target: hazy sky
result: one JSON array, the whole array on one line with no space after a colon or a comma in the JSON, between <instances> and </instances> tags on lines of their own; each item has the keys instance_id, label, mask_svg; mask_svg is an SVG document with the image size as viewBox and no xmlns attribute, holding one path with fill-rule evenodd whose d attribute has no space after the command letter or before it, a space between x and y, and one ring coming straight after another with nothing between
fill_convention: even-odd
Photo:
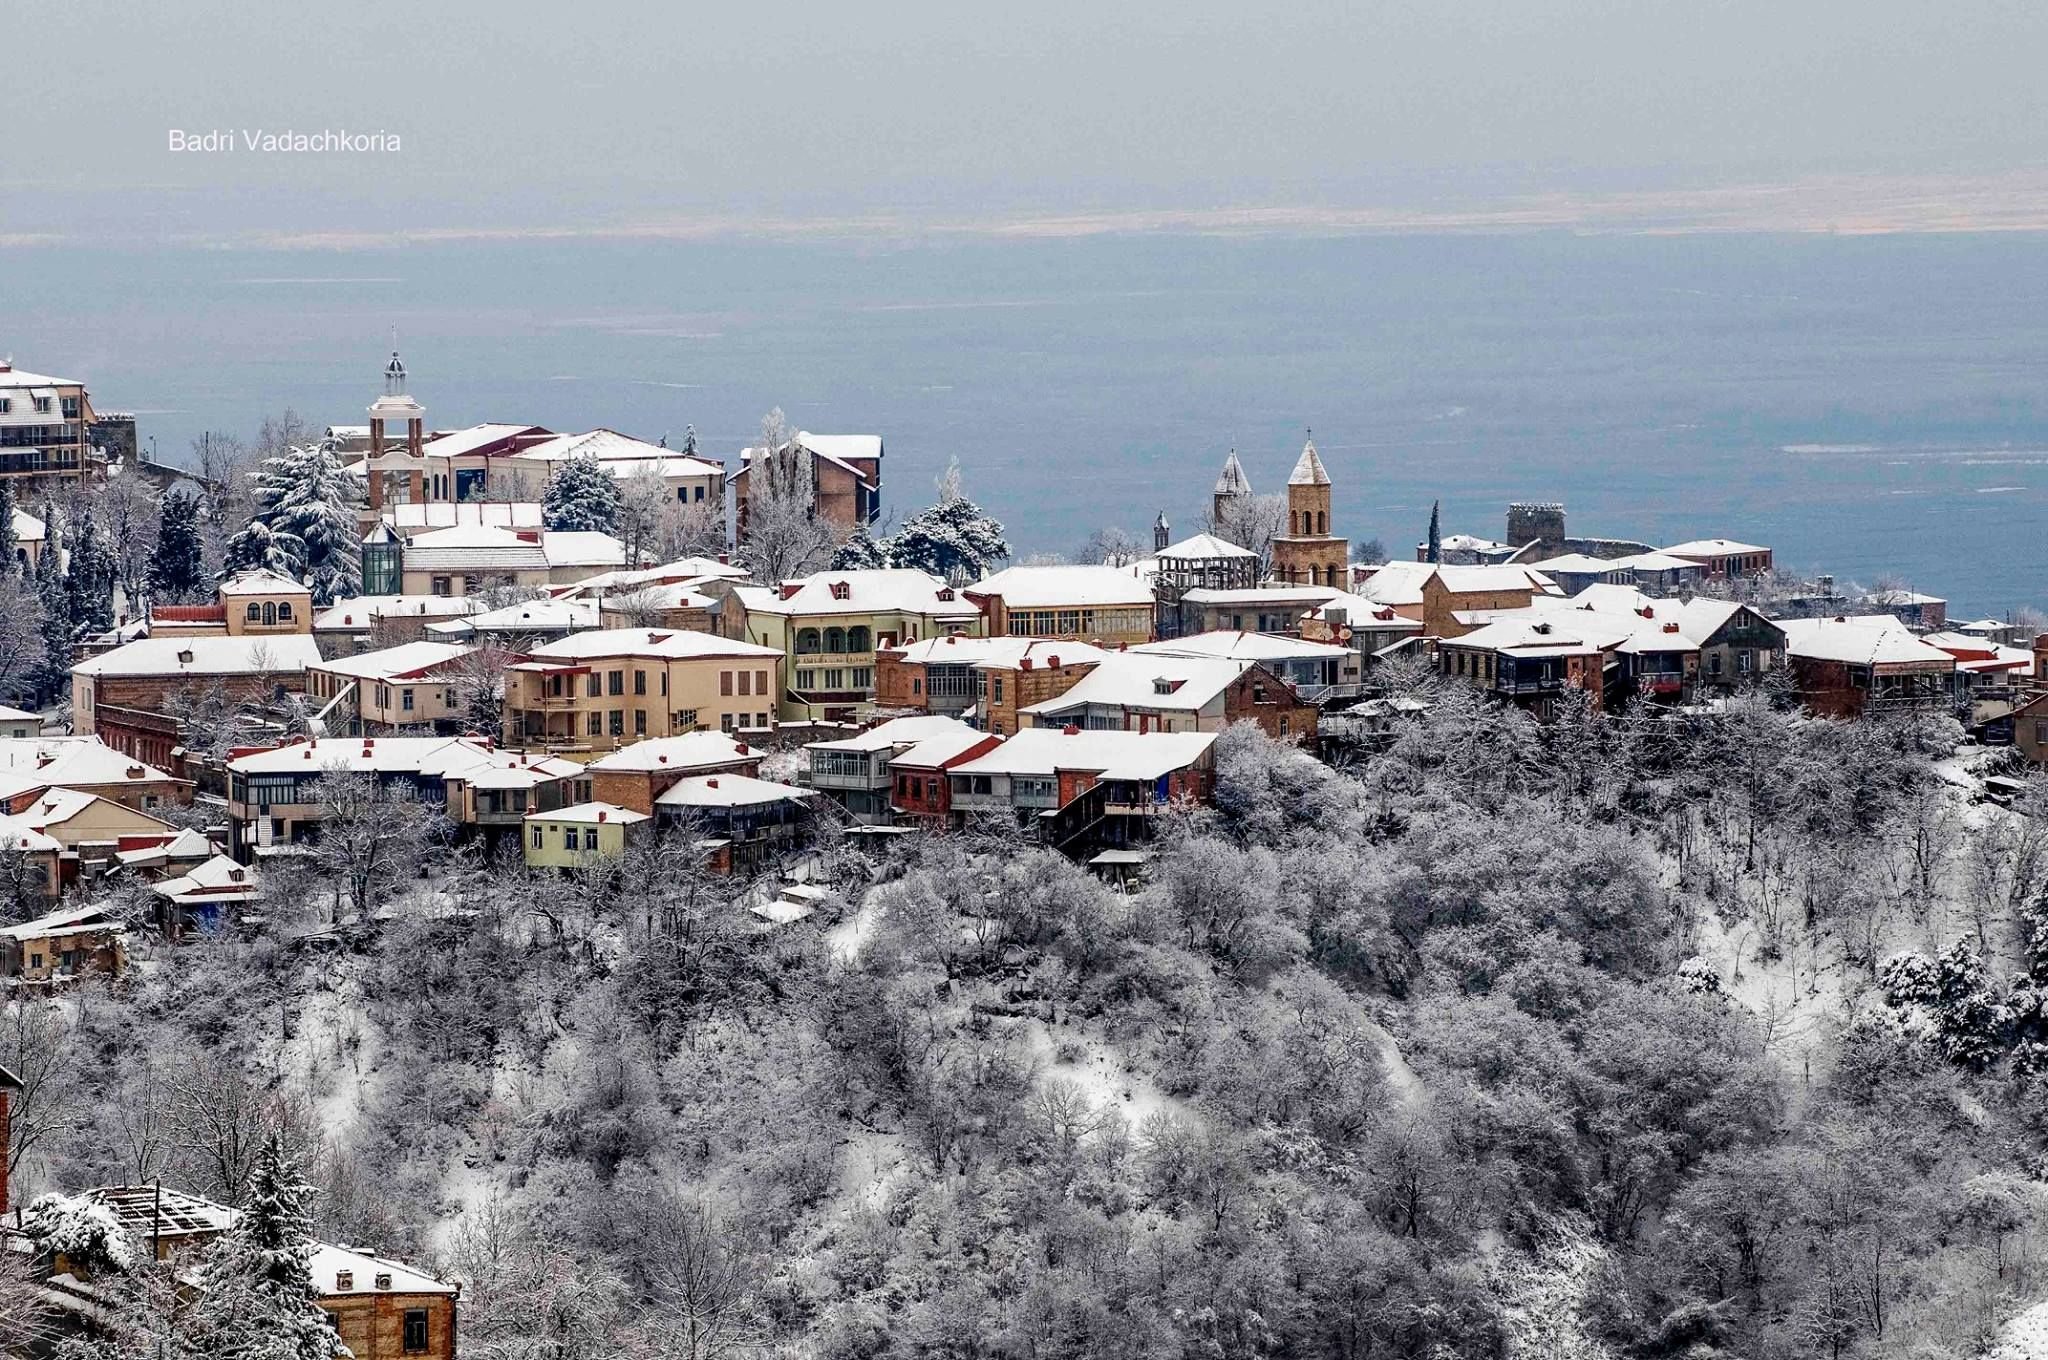
<instances>
[{"instance_id":1,"label":"hazy sky","mask_svg":"<svg viewBox=\"0 0 2048 1360\"><path fill-rule=\"evenodd\" d=\"M1344 209L1485 202L1544 192L1654 191L1846 176L1996 176L2045 168L2047 7L2029 0L1939 6L1922 0L1409 0L1252 7L1233 0L1121 3L1037 0L1027 5L785 3L671 4L645 0L370 0L342 5L65 2L0 8L19 47L0 86L0 118L11 153L0 161L0 234L96 228L147 235L299 229L594 225L675 216L816 218L869 213L993 217L1077 211L1260 205ZM170 154L172 129L395 131L398 155Z\"/></svg>"}]
</instances>

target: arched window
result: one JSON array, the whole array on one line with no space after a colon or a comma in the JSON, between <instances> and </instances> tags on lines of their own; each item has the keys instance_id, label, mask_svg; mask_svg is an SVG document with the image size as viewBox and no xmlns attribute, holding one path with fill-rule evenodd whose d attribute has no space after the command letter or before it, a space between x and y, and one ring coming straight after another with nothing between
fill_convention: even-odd
<instances>
[{"instance_id":1,"label":"arched window","mask_svg":"<svg viewBox=\"0 0 2048 1360\"><path fill-rule=\"evenodd\" d=\"M1327 534L1327 512L1317 511L1317 534Z\"/></svg>"},{"instance_id":2,"label":"arched window","mask_svg":"<svg viewBox=\"0 0 2048 1360\"><path fill-rule=\"evenodd\" d=\"M289 622L293 619L291 603L287 601L282 601L277 603L277 621L282 622Z\"/></svg>"},{"instance_id":3,"label":"arched window","mask_svg":"<svg viewBox=\"0 0 2048 1360\"><path fill-rule=\"evenodd\" d=\"M797 633L797 653L802 654L814 654L820 650L820 638L819 631L814 628L804 628Z\"/></svg>"},{"instance_id":4,"label":"arched window","mask_svg":"<svg viewBox=\"0 0 2048 1360\"><path fill-rule=\"evenodd\" d=\"M277 608L275 602L265 601L262 606L262 622L266 625L274 625L277 621Z\"/></svg>"},{"instance_id":5,"label":"arched window","mask_svg":"<svg viewBox=\"0 0 2048 1360\"><path fill-rule=\"evenodd\" d=\"M847 629L846 648L851 653L864 653L871 650L869 627L862 625L857 625Z\"/></svg>"},{"instance_id":6,"label":"arched window","mask_svg":"<svg viewBox=\"0 0 2048 1360\"><path fill-rule=\"evenodd\" d=\"M846 636L844 630L835 626L826 629L824 636L826 652L835 654L846 652Z\"/></svg>"}]
</instances>

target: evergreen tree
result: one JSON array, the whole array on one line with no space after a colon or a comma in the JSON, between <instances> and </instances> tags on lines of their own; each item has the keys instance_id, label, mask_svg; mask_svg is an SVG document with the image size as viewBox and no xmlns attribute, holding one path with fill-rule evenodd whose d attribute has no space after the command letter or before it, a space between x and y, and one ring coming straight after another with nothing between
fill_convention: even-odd
<instances>
[{"instance_id":1,"label":"evergreen tree","mask_svg":"<svg viewBox=\"0 0 2048 1360\"><path fill-rule=\"evenodd\" d=\"M982 577L1009 556L1009 547L1003 536L1003 526L963 496L957 496L913 514L887 546L888 561L896 567L918 569L949 580L956 570L964 571L970 580Z\"/></svg>"},{"instance_id":2,"label":"evergreen tree","mask_svg":"<svg viewBox=\"0 0 2048 1360\"><path fill-rule=\"evenodd\" d=\"M1427 534L1426 561L1431 564L1441 564L1440 501L1433 501Z\"/></svg>"},{"instance_id":3,"label":"evergreen tree","mask_svg":"<svg viewBox=\"0 0 2048 1360\"><path fill-rule=\"evenodd\" d=\"M543 499L543 524L549 531L592 531L610 534L617 532L620 519L621 499L618 484L594 457L579 455L561 464L548 481Z\"/></svg>"},{"instance_id":4,"label":"evergreen tree","mask_svg":"<svg viewBox=\"0 0 2048 1360\"><path fill-rule=\"evenodd\" d=\"M856 570L885 568L891 565L882 544L875 542L864 525L856 528L852 534L837 547L829 563L832 570Z\"/></svg>"},{"instance_id":5,"label":"evergreen tree","mask_svg":"<svg viewBox=\"0 0 2048 1360\"><path fill-rule=\"evenodd\" d=\"M153 598L164 603L187 602L202 591L204 580L203 545L196 499L173 490L160 497L158 542L149 570L149 588Z\"/></svg>"},{"instance_id":6,"label":"evergreen tree","mask_svg":"<svg viewBox=\"0 0 2048 1360\"><path fill-rule=\"evenodd\" d=\"M43 653L41 674L36 683L37 692L46 697L63 693L68 685L74 629L71 614L71 599L60 567L64 534L47 504L41 510L47 528L43 551L37 563L35 586L42 613Z\"/></svg>"},{"instance_id":7,"label":"evergreen tree","mask_svg":"<svg viewBox=\"0 0 2048 1360\"><path fill-rule=\"evenodd\" d=\"M318 443L291 448L265 460L256 480L256 508L247 526L227 543L226 570L265 567L308 584L317 605L360 592L360 536L356 520L358 485L330 445Z\"/></svg>"},{"instance_id":8,"label":"evergreen tree","mask_svg":"<svg viewBox=\"0 0 2048 1360\"><path fill-rule=\"evenodd\" d=\"M0 478L0 574L13 573L17 564L17 541L14 528L15 502L11 479Z\"/></svg>"},{"instance_id":9,"label":"evergreen tree","mask_svg":"<svg viewBox=\"0 0 2048 1360\"><path fill-rule=\"evenodd\" d=\"M91 513L80 513L72 526L66 581L68 618L74 635L103 633L114 626L113 592L119 569L118 562L104 530Z\"/></svg>"},{"instance_id":10,"label":"evergreen tree","mask_svg":"<svg viewBox=\"0 0 2048 1360\"><path fill-rule=\"evenodd\" d=\"M269 1135L251 1171L247 1203L231 1228L208 1252L200 1271L201 1291L192 1311L189 1344L194 1353L226 1360L324 1360L348 1354L317 1303L319 1295L309 1272L313 1246L307 1205L312 1188L300 1181L278 1134Z\"/></svg>"}]
</instances>

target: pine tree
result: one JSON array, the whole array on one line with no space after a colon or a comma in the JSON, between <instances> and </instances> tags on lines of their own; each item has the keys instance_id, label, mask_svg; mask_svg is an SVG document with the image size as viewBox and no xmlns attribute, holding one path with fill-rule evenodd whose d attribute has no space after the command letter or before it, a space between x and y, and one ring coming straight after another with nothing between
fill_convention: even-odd
<instances>
[{"instance_id":1,"label":"pine tree","mask_svg":"<svg viewBox=\"0 0 2048 1360\"><path fill-rule=\"evenodd\" d=\"M66 581L69 620L74 633L97 634L112 629L114 622L113 592L118 572L118 563L104 531L91 514L81 512L71 530L71 544Z\"/></svg>"},{"instance_id":2,"label":"pine tree","mask_svg":"<svg viewBox=\"0 0 2048 1360\"><path fill-rule=\"evenodd\" d=\"M228 572L262 566L308 584L317 605L360 592L361 563L356 510L359 487L331 446L319 443L286 449L284 453L266 459L256 479L256 508L248 525L228 542L225 564Z\"/></svg>"},{"instance_id":3,"label":"pine tree","mask_svg":"<svg viewBox=\"0 0 2048 1360\"><path fill-rule=\"evenodd\" d=\"M866 526L857 526L852 534L837 547L829 563L832 570L859 570L887 568L890 564L883 545L875 541L868 532Z\"/></svg>"},{"instance_id":4,"label":"pine tree","mask_svg":"<svg viewBox=\"0 0 2048 1360\"><path fill-rule=\"evenodd\" d=\"M14 520L16 507L11 479L0 478L0 574L12 573L17 567L17 541L14 528Z\"/></svg>"},{"instance_id":5,"label":"pine tree","mask_svg":"<svg viewBox=\"0 0 2048 1360\"><path fill-rule=\"evenodd\" d=\"M543 500L543 524L549 531L591 531L611 534L617 532L620 519L620 493L617 483L594 457L579 455L561 464L548 481Z\"/></svg>"},{"instance_id":6,"label":"pine tree","mask_svg":"<svg viewBox=\"0 0 2048 1360\"><path fill-rule=\"evenodd\" d=\"M59 567L63 548L63 533L48 504L42 506L42 516L47 527L44 549L37 563L35 586L42 611L42 628L44 644L42 672L37 681L37 693L46 696L62 694L68 686L74 635L70 595Z\"/></svg>"},{"instance_id":7,"label":"pine tree","mask_svg":"<svg viewBox=\"0 0 2048 1360\"><path fill-rule=\"evenodd\" d=\"M158 542L149 570L149 588L153 598L164 603L187 602L201 592L204 580L203 545L196 499L173 490L160 497Z\"/></svg>"},{"instance_id":8,"label":"pine tree","mask_svg":"<svg viewBox=\"0 0 2048 1360\"><path fill-rule=\"evenodd\" d=\"M1442 558L1440 524L1440 501L1433 501L1427 534L1426 561L1431 564L1441 564Z\"/></svg>"},{"instance_id":9,"label":"pine tree","mask_svg":"<svg viewBox=\"0 0 2048 1360\"><path fill-rule=\"evenodd\" d=\"M963 496L955 496L911 516L887 546L889 561L896 567L921 570L948 579L957 571L963 571L970 580L982 577L1009 556L1009 547L1003 536L1003 526Z\"/></svg>"},{"instance_id":10,"label":"pine tree","mask_svg":"<svg viewBox=\"0 0 2048 1360\"><path fill-rule=\"evenodd\" d=\"M227 1360L324 1360L348 1354L317 1303L319 1295L309 1272L313 1246L307 1204L313 1191L300 1181L277 1133L267 1138L251 1172L247 1202L230 1231L214 1243L200 1269L201 1291L191 1313L189 1345L195 1353Z\"/></svg>"}]
</instances>

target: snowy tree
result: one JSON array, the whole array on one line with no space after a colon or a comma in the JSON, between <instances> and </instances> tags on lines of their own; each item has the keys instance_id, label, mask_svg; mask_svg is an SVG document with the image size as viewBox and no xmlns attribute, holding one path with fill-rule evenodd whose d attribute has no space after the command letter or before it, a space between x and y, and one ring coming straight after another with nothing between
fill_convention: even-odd
<instances>
[{"instance_id":1,"label":"snowy tree","mask_svg":"<svg viewBox=\"0 0 2048 1360\"><path fill-rule=\"evenodd\" d=\"M1144 556L1144 549L1138 539L1120 526L1108 526L1092 532L1075 559L1080 563L1094 565L1127 566Z\"/></svg>"},{"instance_id":2,"label":"snowy tree","mask_svg":"<svg viewBox=\"0 0 2048 1360\"><path fill-rule=\"evenodd\" d=\"M962 494L959 464L955 459L938 481L940 502L910 516L886 546L891 566L920 570L948 579L961 572L971 580L986 576L1010 555L1001 524Z\"/></svg>"},{"instance_id":3,"label":"snowy tree","mask_svg":"<svg viewBox=\"0 0 2048 1360\"><path fill-rule=\"evenodd\" d=\"M1213 507L1205 521L1208 532L1221 539L1259 554L1262 564L1270 561L1271 542L1284 529L1287 513L1285 498L1278 494L1244 495L1226 498L1221 507Z\"/></svg>"},{"instance_id":4,"label":"snowy tree","mask_svg":"<svg viewBox=\"0 0 2048 1360\"><path fill-rule=\"evenodd\" d=\"M332 886L336 920L346 905L358 921L367 922L378 901L408 873L417 873L421 855L440 826L440 817L431 805L399 795L370 775L329 769L318 781L315 800L325 808L314 847L314 859Z\"/></svg>"},{"instance_id":5,"label":"snowy tree","mask_svg":"<svg viewBox=\"0 0 2048 1360\"><path fill-rule=\"evenodd\" d=\"M256 508L247 526L227 543L227 571L263 566L307 583L318 606L360 592L360 536L356 515L360 486L330 444L322 442L293 447L265 459L256 480Z\"/></svg>"},{"instance_id":6,"label":"snowy tree","mask_svg":"<svg viewBox=\"0 0 2048 1360\"><path fill-rule=\"evenodd\" d=\"M317 1302L320 1295L311 1278L310 1263L314 1247L309 1209L312 1189L300 1180L280 1136L273 1133L264 1144L250 1177L249 1198L230 1229L209 1248L199 1269L199 1295L190 1313L188 1345L200 1354L230 1360L323 1360L348 1354Z\"/></svg>"},{"instance_id":7,"label":"snowy tree","mask_svg":"<svg viewBox=\"0 0 2048 1360\"><path fill-rule=\"evenodd\" d=\"M94 1201L57 1194L44 1194L27 1207L22 1216L23 1227L43 1251L61 1255L92 1273L107 1271L119 1273L132 1269L137 1262L135 1243L110 1209Z\"/></svg>"},{"instance_id":8,"label":"snowy tree","mask_svg":"<svg viewBox=\"0 0 2048 1360\"><path fill-rule=\"evenodd\" d=\"M619 485L593 456L579 455L558 464L548 481L543 498L543 523L548 530L618 533L621 526L621 498Z\"/></svg>"},{"instance_id":9,"label":"snowy tree","mask_svg":"<svg viewBox=\"0 0 2048 1360\"><path fill-rule=\"evenodd\" d=\"M813 472L809 454L798 445L779 407L763 416L761 443L747 463L744 511L738 554L760 582L776 582L806 575L827 565L837 540L832 526L816 517Z\"/></svg>"},{"instance_id":10,"label":"snowy tree","mask_svg":"<svg viewBox=\"0 0 2048 1360\"><path fill-rule=\"evenodd\" d=\"M15 697L34 693L46 670L46 645L42 604L32 582L0 567L0 695Z\"/></svg>"},{"instance_id":11,"label":"snowy tree","mask_svg":"<svg viewBox=\"0 0 2048 1360\"><path fill-rule=\"evenodd\" d=\"M66 582L68 615L75 633L90 635L106 632L115 625L113 596L119 565L105 530L92 513L81 513L70 521L70 549Z\"/></svg>"},{"instance_id":12,"label":"snowy tree","mask_svg":"<svg viewBox=\"0 0 2048 1360\"><path fill-rule=\"evenodd\" d=\"M199 500L174 488L162 495L159 505L159 525L148 577L149 593L154 601L162 603L189 603L205 593L204 545L199 520Z\"/></svg>"},{"instance_id":13,"label":"snowy tree","mask_svg":"<svg viewBox=\"0 0 2048 1360\"><path fill-rule=\"evenodd\" d=\"M829 564L831 570L861 570L885 568L891 564L884 547L870 536L865 526L859 526L834 551Z\"/></svg>"},{"instance_id":14,"label":"snowy tree","mask_svg":"<svg viewBox=\"0 0 2048 1360\"><path fill-rule=\"evenodd\" d=\"M47 696L65 693L69 686L69 672L75 635L72 616L72 598L60 568L64 539L61 528L47 504L42 515L47 527L44 549L37 563L35 587L40 606L43 641L43 669L36 686L38 692Z\"/></svg>"},{"instance_id":15,"label":"snowy tree","mask_svg":"<svg viewBox=\"0 0 2048 1360\"><path fill-rule=\"evenodd\" d=\"M107 478L98 488L96 510L114 566L114 578L121 590L124 610L137 613L147 589L159 531L159 498L140 474L131 471Z\"/></svg>"},{"instance_id":16,"label":"snowy tree","mask_svg":"<svg viewBox=\"0 0 2048 1360\"><path fill-rule=\"evenodd\" d=\"M665 516L675 502L667 483L656 466L651 465L613 482L618 494L616 528L612 530L624 545L626 561L630 564L646 561L655 550Z\"/></svg>"},{"instance_id":17,"label":"snowy tree","mask_svg":"<svg viewBox=\"0 0 2048 1360\"><path fill-rule=\"evenodd\" d=\"M0 478L0 574L14 574L18 563L18 546L14 526L16 505L11 478Z\"/></svg>"}]
</instances>

